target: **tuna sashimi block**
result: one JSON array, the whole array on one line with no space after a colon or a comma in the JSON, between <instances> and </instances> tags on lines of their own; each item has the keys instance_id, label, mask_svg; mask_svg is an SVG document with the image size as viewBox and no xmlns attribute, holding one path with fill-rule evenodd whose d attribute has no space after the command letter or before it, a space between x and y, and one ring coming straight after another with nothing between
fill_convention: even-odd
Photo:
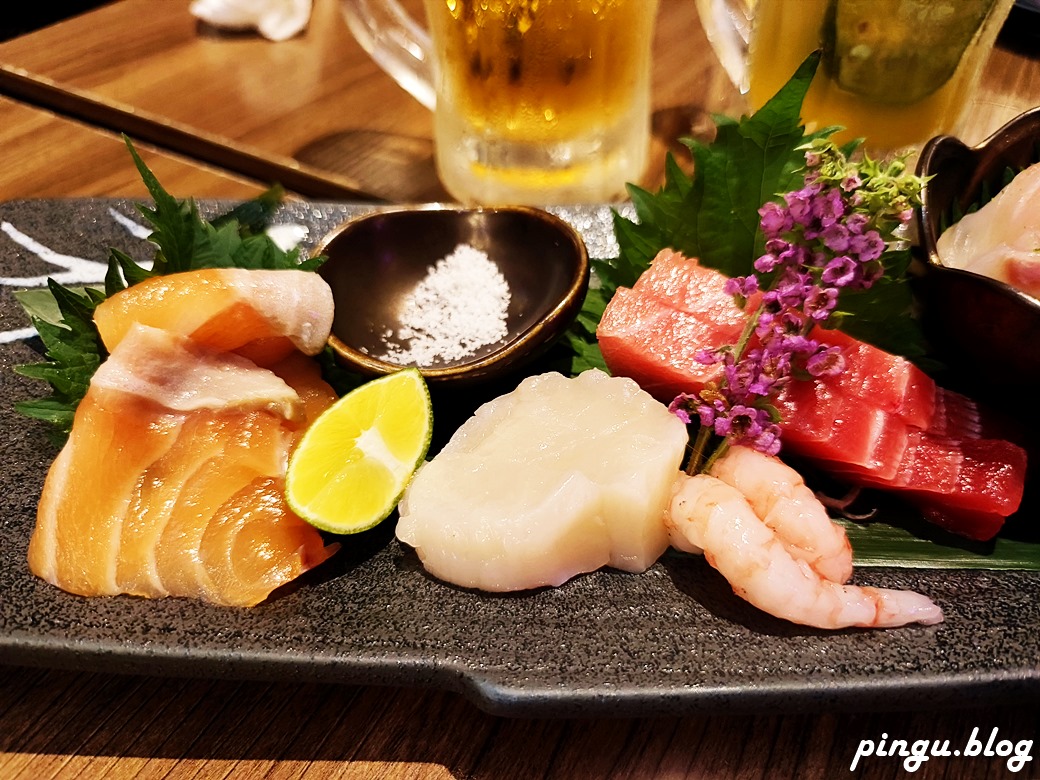
<instances>
[{"instance_id":1,"label":"tuna sashimi block","mask_svg":"<svg viewBox=\"0 0 1040 780\"><path fill-rule=\"evenodd\" d=\"M436 577L461 586L499 592L559 585L577 575L607 566L638 573L651 566L669 545L663 515L688 442L686 426L633 381L593 370L570 379L554 372L526 378L515 390L484 405L456 431L447 445L418 471L399 505L398 539L413 547L427 570Z\"/></svg>"},{"instance_id":2,"label":"tuna sashimi block","mask_svg":"<svg viewBox=\"0 0 1040 780\"><path fill-rule=\"evenodd\" d=\"M699 391L704 382L717 377L718 367L700 365L695 358L697 351L737 343L749 316L724 289L726 276L672 250L661 251L631 289L619 288L606 308L597 332L602 354L612 373L637 378L641 386L666 403L680 393ZM911 362L855 339L839 331L816 328L813 338L843 348L848 368L841 376L826 381L842 394L856 395L881 410L896 412L910 425L927 428L934 412L936 388L933 380ZM755 307L754 299L748 302L749 311Z\"/></svg>"},{"instance_id":3,"label":"tuna sashimi block","mask_svg":"<svg viewBox=\"0 0 1040 780\"><path fill-rule=\"evenodd\" d=\"M854 396L843 394L832 387L805 382L793 382L777 397L775 405L780 412L783 447L790 451L857 474L871 474L875 480L883 481L894 477L908 444L909 428L901 419Z\"/></svg>"},{"instance_id":4,"label":"tuna sashimi block","mask_svg":"<svg viewBox=\"0 0 1040 780\"><path fill-rule=\"evenodd\" d=\"M1025 451L992 435L976 404L964 396L936 387L933 380L909 362L834 330L817 329L812 336L842 348L847 370L834 379L792 382L775 402L781 413L783 447L852 482L901 492L946 527L977 539L995 533L1001 525L992 519L1014 513L1020 503L1025 472ZM632 378L665 403L681 393L695 393L716 376L717 367L705 367L695 359L699 351L736 343L747 316L732 300L727 308L721 305L725 276L699 268L696 262L667 251L660 254L631 290L620 288L607 306L597 333L603 355L611 372Z\"/></svg>"},{"instance_id":5,"label":"tuna sashimi block","mask_svg":"<svg viewBox=\"0 0 1040 780\"><path fill-rule=\"evenodd\" d=\"M908 360L853 338L839 330L817 328L811 335L821 343L841 347L847 369L835 377L818 379L819 383L835 386L843 393L858 396L886 411L895 413L911 426L924 429L931 424L935 408L937 388L933 379Z\"/></svg>"},{"instance_id":6,"label":"tuna sashimi block","mask_svg":"<svg viewBox=\"0 0 1040 780\"><path fill-rule=\"evenodd\" d=\"M653 297L641 295L633 289L619 288L601 319L597 332L600 349L613 374L638 378L641 387L659 400L669 401L681 392L698 389L719 376L719 366L705 365L697 361L697 353L708 345L720 346L739 337L742 326L718 327L708 320L701 320L679 311Z\"/></svg>"},{"instance_id":7,"label":"tuna sashimi block","mask_svg":"<svg viewBox=\"0 0 1040 780\"><path fill-rule=\"evenodd\" d=\"M734 305L733 296L723 290L727 277L718 271L707 267L672 250L666 249L658 253L651 263L650 269L639 277L632 289L641 295L655 298L675 309L713 323L719 328L730 329L739 334L747 320L745 311ZM748 303L751 310L756 306L757 296Z\"/></svg>"}]
</instances>

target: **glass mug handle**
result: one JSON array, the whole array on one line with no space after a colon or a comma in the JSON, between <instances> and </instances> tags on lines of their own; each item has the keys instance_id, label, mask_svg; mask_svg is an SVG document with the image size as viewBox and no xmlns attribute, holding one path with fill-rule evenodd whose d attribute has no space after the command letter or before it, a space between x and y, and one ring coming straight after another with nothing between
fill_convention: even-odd
<instances>
[{"instance_id":1,"label":"glass mug handle","mask_svg":"<svg viewBox=\"0 0 1040 780\"><path fill-rule=\"evenodd\" d=\"M420 25L394 0L341 0L341 8L351 33L369 56L403 88L427 108L434 110L436 102L434 83L435 57L429 33Z\"/></svg>"},{"instance_id":2,"label":"glass mug handle","mask_svg":"<svg viewBox=\"0 0 1040 780\"><path fill-rule=\"evenodd\" d=\"M696 5L701 22L710 43L730 79L742 93L747 93L749 88L747 60L754 8L756 0L696 0Z\"/></svg>"}]
</instances>

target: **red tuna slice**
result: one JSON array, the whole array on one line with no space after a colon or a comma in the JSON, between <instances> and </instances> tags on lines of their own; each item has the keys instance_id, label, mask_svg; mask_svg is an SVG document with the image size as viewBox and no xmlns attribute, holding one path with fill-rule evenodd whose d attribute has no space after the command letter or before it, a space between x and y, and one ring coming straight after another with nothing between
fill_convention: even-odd
<instances>
[{"instance_id":1,"label":"red tuna slice","mask_svg":"<svg viewBox=\"0 0 1040 780\"><path fill-rule=\"evenodd\" d=\"M682 392L696 392L720 374L718 365L705 365L697 361L697 353L702 349L735 342L743 327L739 324L720 326L682 313L657 299L626 288L619 288L602 316L597 331L599 347L612 374L636 379L642 388L666 404Z\"/></svg>"},{"instance_id":2,"label":"red tuna slice","mask_svg":"<svg viewBox=\"0 0 1040 780\"><path fill-rule=\"evenodd\" d=\"M909 361L857 340L839 331L819 328L811 335L824 343L841 347L845 351L847 371L832 380L842 393L855 395L886 411L896 412L910 424L922 428L928 427L934 411L936 388L933 380ZM733 297L724 290L726 276L672 250L662 250L631 289L640 297L650 297L702 322L706 329L717 326L719 333L707 335L697 349L736 343L749 315L734 303ZM680 392L691 392L690 383L666 381L652 381L646 389L657 395L653 388L662 387L660 398L668 401ZM625 319L615 310L631 304L637 299L627 294L621 301L613 300L608 306L603 319ZM625 346L610 345L610 349L621 365L643 361L621 356ZM613 372L633 376L624 370L616 369L604 350L604 357ZM683 370L682 363L676 363L667 370L672 375ZM662 332L659 337L667 344L673 333ZM613 324L606 331L609 339L615 332ZM749 303L749 311L758 303L753 298ZM683 328L672 326L671 331L678 332ZM602 349L603 335L598 333Z\"/></svg>"},{"instance_id":3,"label":"red tuna slice","mask_svg":"<svg viewBox=\"0 0 1040 780\"><path fill-rule=\"evenodd\" d=\"M723 290L728 277L718 271L702 265L696 260L687 258L676 252L667 249L661 251L653 260L649 269L639 277L632 289L639 294L655 298L682 312L694 315L703 320L708 320L722 327L736 326L742 330L748 318L746 311L735 305L733 296ZM749 311L755 307L760 296L756 295L749 303Z\"/></svg>"},{"instance_id":4,"label":"red tuna slice","mask_svg":"<svg viewBox=\"0 0 1040 780\"><path fill-rule=\"evenodd\" d=\"M782 442L786 450L822 462L820 466L836 472L871 475L875 480L884 481L895 477L909 442L909 430L906 424L896 416L868 404L862 399L841 392L832 387L805 382L793 382L786 387L774 402L781 415Z\"/></svg>"},{"instance_id":5,"label":"red tuna slice","mask_svg":"<svg viewBox=\"0 0 1040 780\"><path fill-rule=\"evenodd\" d=\"M910 435L909 445L895 477L890 480L880 480L868 474L848 475L864 485L896 492L919 507L929 521L954 533L978 540L989 540L1000 530L1005 517L1017 510L1023 497L1027 457L1023 449L1007 441L991 439L950 439L914 430Z\"/></svg>"},{"instance_id":6,"label":"red tuna slice","mask_svg":"<svg viewBox=\"0 0 1040 780\"><path fill-rule=\"evenodd\" d=\"M864 483L904 492L908 498L933 504L970 510L1009 514L1018 508L1023 494L1026 463L1026 452L1010 442L991 439L953 439L935 436L914 430L910 435L907 451L894 478L887 480L877 480L866 474L862 475Z\"/></svg>"},{"instance_id":7,"label":"red tuna slice","mask_svg":"<svg viewBox=\"0 0 1040 780\"><path fill-rule=\"evenodd\" d=\"M863 398L885 410L896 414L913 427L927 429L931 424L935 410L937 389L934 380L905 358L887 352L836 330L816 328L811 336L824 344L841 347L847 369L836 377L818 380L824 383L833 384L844 392Z\"/></svg>"}]
</instances>

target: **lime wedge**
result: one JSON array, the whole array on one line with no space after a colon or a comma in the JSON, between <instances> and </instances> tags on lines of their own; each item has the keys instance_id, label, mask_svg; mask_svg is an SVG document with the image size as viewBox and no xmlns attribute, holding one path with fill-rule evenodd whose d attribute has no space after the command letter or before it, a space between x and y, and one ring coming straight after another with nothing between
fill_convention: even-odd
<instances>
[{"instance_id":1,"label":"lime wedge","mask_svg":"<svg viewBox=\"0 0 1040 780\"><path fill-rule=\"evenodd\" d=\"M286 478L286 499L293 511L316 528L336 534L358 533L376 526L393 511L410 479L425 457L432 433L432 410L429 392L424 379L417 369L407 369L367 382L341 398L314 421L304 434L290 458Z\"/></svg>"}]
</instances>

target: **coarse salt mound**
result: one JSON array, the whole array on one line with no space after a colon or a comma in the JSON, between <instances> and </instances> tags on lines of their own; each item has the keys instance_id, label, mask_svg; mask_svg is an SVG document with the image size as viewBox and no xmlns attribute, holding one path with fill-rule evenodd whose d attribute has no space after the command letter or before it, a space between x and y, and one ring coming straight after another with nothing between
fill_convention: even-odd
<instances>
[{"instance_id":1,"label":"coarse salt mound","mask_svg":"<svg viewBox=\"0 0 1040 780\"><path fill-rule=\"evenodd\" d=\"M609 566L633 572L645 571L665 550L669 542L662 518L688 440L685 425L633 381L592 370L570 379L554 372L527 378L513 391L480 407L435 458L419 469L399 506L398 539L414 547L427 570L434 576L461 586L499 592L560 585L578 574Z\"/></svg>"}]
</instances>

